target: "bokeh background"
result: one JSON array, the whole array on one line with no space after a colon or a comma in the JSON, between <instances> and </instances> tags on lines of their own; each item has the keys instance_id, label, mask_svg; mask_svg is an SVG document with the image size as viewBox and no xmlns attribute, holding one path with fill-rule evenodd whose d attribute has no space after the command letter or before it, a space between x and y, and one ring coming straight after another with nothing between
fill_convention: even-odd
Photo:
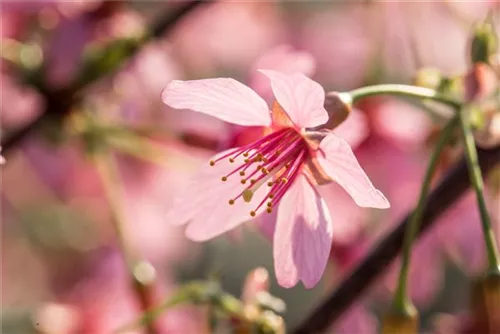
<instances>
[{"instance_id":1,"label":"bokeh background","mask_svg":"<svg viewBox=\"0 0 500 334\"><path fill-rule=\"evenodd\" d=\"M471 67L468 50L473 26L490 12L499 30L500 3L481 1L460 2L334 1L215 1L196 6L158 37L141 41L146 32L186 2L82 1L46 1L1 1L1 131L6 138L45 113L53 113L52 117L44 117L36 131L3 152L7 161L1 168L2 290L2 323L4 333L107 333L136 318L142 310L131 283L116 229L116 211L121 218L123 236L132 252L142 260L140 273L155 282L149 293L156 303L166 299L188 280L216 277L226 291L239 296L248 273L257 267L268 268L271 293L285 301L287 309L283 316L289 329L297 325L384 234L388 231L415 205L427 161L443 119L430 117L420 106L391 98L371 98L360 104L336 131L350 142L358 158L375 185L385 193L392 205L388 211L359 209L343 191L333 184L320 189L326 198L335 222L331 261L319 286L309 291L300 286L288 290L278 286L273 275L271 242L258 221L248 222L233 232L202 244L187 241L180 227L173 227L164 218L172 199L214 152L249 141L255 134L251 131L242 131L221 121L188 111L171 110L161 103L160 93L169 81L228 76L236 78L269 99L267 83L255 70L261 68L304 72L322 84L325 89L342 91L377 83L412 83L423 66L448 76L461 76ZM425 331L443 333L461 322L457 315L467 309L470 278L485 270L484 248L474 196L468 193L444 215L432 230L420 239L414 252L411 274L411 295L422 313L422 324ZM378 329L378 316L388 308L398 271L396 264L331 328L332 333L375 333ZM201 333L209 331L204 308L185 306L171 309L159 318L162 333ZM487 180L487 200L498 238L500 234L500 173L497 169ZM118 200L112 208L94 154L104 148L110 153L114 170L110 183ZM460 156L460 149L450 146L440 164L440 176ZM72 97L69 109L67 88L89 75L93 81ZM96 67L88 69L84 65L112 45L113 55Z\"/></svg>"}]
</instances>

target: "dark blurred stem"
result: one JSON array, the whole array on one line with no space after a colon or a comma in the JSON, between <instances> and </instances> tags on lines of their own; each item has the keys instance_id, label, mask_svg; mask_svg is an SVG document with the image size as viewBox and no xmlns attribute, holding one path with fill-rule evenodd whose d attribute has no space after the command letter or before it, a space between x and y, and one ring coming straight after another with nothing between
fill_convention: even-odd
<instances>
[{"instance_id":1,"label":"dark blurred stem","mask_svg":"<svg viewBox=\"0 0 500 334\"><path fill-rule=\"evenodd\" d=\"M420 227L423 212L431 185L433 176L438 165L440 156L443 149L448 143L459 119L455 116L443 129L435 148L431 156L428 168L424 177L423 183L417 205L412 215L404 235L402 254L402 261L399 279L394 301L393 306L395 310L404 313L411 301L408 295L407 287L412 245L414 239Z\"/></svg>"},{"instance_id":2,"label":"dark blurred stem","mask_svg":"<svg viewBox=\"0 0 500 334\"><path fill-rule=\"evenodd\" d=\"M117 238L117 243L126 263L132 286L139 302L143 314L147 314L148 310L154 306L151 303L151 287L155 284L152 280L145 282L139 278L136 272L139 262L136 252L129 245L125 229L126 217L123 211L124 205L122 197L123 193L122 183L120 179L119 172L111 152L103 150L93 154L94 163L101 179L103 188L111 211L113 227ZM157 333L156 327L153 321L147 323L147 333Z\"/></svg>"},{"instance_id":3,"label":"dark blurred stem","mask_svg":"<svg viewBox=\"0 0 500 334\"><path fill-rule=\"evenodd\" d=\"M1 143L3 154L8 155L10 150L16 146L43 124L45 120L51 117L62 119L70 113L76 96L85 88L97 80L118 70L125 61L135 55L141 48L144 45L152 39L157 38L169 31L175 24L189 13L202 4L209 3L210 1L195 0L191 1L179 2L174 9L169 10L168 14L161 17L143 37L136 40L123 40L118 43L113 43L90 59L84 64L77 78L67 87L61 89L56 92L52 92L38 82L44 82L43 78L38 77L44 72L38 73L34 79L28 83L33 84L36 88L40 89L46 100L46 106L43 112L35 119L21 128L15 131L7 137L3 138Z\"/></svg>"},{"instance_id":4,"label":"dark blurred stem","mask_svg":"<svg viewBox=\"0 0 500 334\"><path fill-rule=\"evenodd\" d=\"M484 184L478 158L473 136L468 119L467 119L463 109L458 112L464 143L465 155L469 172L469 176L471 181L472 186L476 194L477 203L480 214L488 261L488 270L498 272L500 269L500 265L499 254L491 224L484 197Z\"/></svg>"},{"instance_id":5,"label":"dark blurred stem","mask_svg":"<svg viewBox=\"0 0 500 334\"><path fill-rule=\"evenodd\" d=\"M408 216L368 254L364 259L353 271L350 276L343 280L337 289L330 294L295 330L295 334L314 333L319 333L327 330L363 293L396 257L401 250L406 229L410 219ZM465 191L471 186L466 161L463 157L431 193L423 210L422 217L422 223L417 232L417 237L432 226L439 216L462 196ZM478 149L478 161L484 176L500 162L500 146L489 150Z\"/></svg>"},{"instance_id":6,"label":"dark blurred stem","mask_svg":"<svg viewBox=\"0 0 500 334\"><path fill-rule=\"evenodd\" d=\"M368 86L352 90L348 92L352 99L352 104L363 98L378 95L390 95L410 97L421 99L430 99L450 106L456 109L457 108L461 107L461 103L458 101L440 93L435 90L427 88L409 85L395 84L383 84L379 85Z\"/></svg>"}]
</instances>

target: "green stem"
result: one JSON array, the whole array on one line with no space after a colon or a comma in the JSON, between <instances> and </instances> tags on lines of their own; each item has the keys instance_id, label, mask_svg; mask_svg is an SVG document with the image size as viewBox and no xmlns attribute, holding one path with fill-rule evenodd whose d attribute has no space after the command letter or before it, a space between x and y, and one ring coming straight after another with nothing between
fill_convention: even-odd
<instances>
[{"instance_id":1,"label":"green stem","mask_svg":"<svg viewBox=\"0 0 500 334\"><path fill-rule=\"evenodd\" d=\"M425 174L417 205L406 228L403 241L402 262L399 279L393 306L399 311L404 312L411 303L407 291L407 286L412 244L415 237L419 229L423 211L425 207L433 176L439 161L439 158L443 149L449 141L458 121L457 116L450 120L442 131L435 148L431 155L429 165Z\"/></svg>"},{"instance_id":2,"label":"green stem","mask_svg":"<svg viewBox=\"0 0 500 334\"><path fill-rule=\"evenodd\" d=\"M133 289L135 293L143 311L145 312L151 307L150 296L150 288L153 282L152 276L145 279L140 277L137 271L139 268L139 263L137 255L132 250L127 240L125 229L126 216L122 209L124 206L122 202L122 197L123 191L118 169L114 160L110 152L103 150L94 153L93 157L95 165L100 176L105 194L111 211L113 227L117 238L118 246L125 260L130 277ZM148 322L146 329L148 334L157 332L154 322Z\"/></svg>"},{"instance_id":3,"label":"green stem","mask_svg":"<svg viewBox=\"0 0 500 334\"><path fill-rule=\"evenodd\" d=\"M418 98L421 99L430 99L450 106L456 108L461 108L461 102L456 100L438 92L435 90L427 88L409 85L395 84L382 84L380 85L376 85L359 88L348 92L352 99L353 104L354 103L363 98L376 95L395 95Z\"/></svg>"},{"instance_id":4,"label":"green stem","mask_svg":"<svg viewBox=\"0 0 500 334\"><path fill-rule=\"evenodd\" d=\"M480 214L488 261L488 269L492 271L498 272L500 268L500 264L498 248L496 244L495 237L491 225L483 193L484 189L484 185L481 170L478 161L477 152L472 132L470 126L463 109L459 109L459 114L460 124L464 142L465 155L469 171L469 175L472 186L476 194L477 203Z\"/></svg>"}]
</instances>

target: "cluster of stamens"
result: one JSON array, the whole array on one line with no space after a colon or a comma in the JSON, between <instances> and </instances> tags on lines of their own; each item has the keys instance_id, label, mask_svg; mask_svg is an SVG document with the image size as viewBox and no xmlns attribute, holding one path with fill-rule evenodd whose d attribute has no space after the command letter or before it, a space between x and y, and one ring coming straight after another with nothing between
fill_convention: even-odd
<instances>
[{"instance_id":1,"label":"cluster of stamens","mask_svg":"<svg viewBox=\"0 0 500 334\"><path fill-rule=\"evenodd\" d=\"M230 177L241 177L240 183L247 186L236 196L228 201L231 206L241 198L246 202L250 202L255 192L262 186L266 185L269 189L267 194L254 210L250 211L250 215L254 217L259 209L267 202L267 212L271 213L273 208L278 203L300 171L302 165L308 155L308 148L306 143L300 134L294 128L286 128L275 132L257 141L242 147L238 148L223 156L209 162L212 167L221 160L228 159L230 163L236 163L239 165L228 174L221 177L221 181L225 182Z\"/></svg>"}]
</instances>

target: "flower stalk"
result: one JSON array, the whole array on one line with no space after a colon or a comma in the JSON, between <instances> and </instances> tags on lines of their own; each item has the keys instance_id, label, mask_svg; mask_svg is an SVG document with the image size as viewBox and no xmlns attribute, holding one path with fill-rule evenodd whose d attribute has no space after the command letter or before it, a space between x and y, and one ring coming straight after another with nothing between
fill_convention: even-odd
<instances>
[{"instance_id":1,"label":"flower stalk","mask_svg":"<svg viewBox=\"0 0 500 334\"><path fill-rule=\"evenodd\" d=\"M478 161L477 151L475 146L474 139L469 122L465 114L464 109L459 109L459 120L464 142L464 148L471 184L475 192L484 236L488 262L488 271L498 273L500 270L500 257L494 234L492 228L484 197L484 184L480 167Z\"/></svg>"},{"instance_id":2,"label":"flower stalk","mask_svg":"<svg viewBox=\"0 0 500 334\"><path fill-rule=\"evenodd\" d=\"M118 247L123 255L131 281L132 287L136 295L142 310L146 315L148 309L152 308L151 292L155 279L155 275L154 268L148 263L143 261L139 261L138 257L128 243L125 231L125 224L126 218L123 209L122 197L123 191L119 176L119 172L114 160L110 153L103 149L95 152L92 156L97 170L100 176L105 194L111 211L113 227L117 238ZM149 321L146 328L147 333L157 333L158 331L153 321Z\"/></svg>"},{"instance_id":3,"label":"flower stalk","mask_svg":"<svg viewBox=\"0 0 500 334\"><path fill-rule=\"evenodd\" d=\"M393 303L392 308L384 318L383 325L383 333L389 333L406 332L412 328L411 332L418 332L418 312L413 305L409 296L407 288L412 245L419 229L423 214L423 211L426 205L434 174L438 165L441 153L449 141L458 122L458 118L455 117L450 120L442 131L435 148L432 153L428 167L424 177L423 183L417 205L412 215L405 231L403 243L401 267L399 277L398 284Z\"/></svg>"},{"instance_id":4,"label":"flower stalk","mask_svg":"<svg viewBox=\"0 0 500 334\"><path fill-rule=\"evenodd\" d=\"M354 103L363 98L379 95L390 95L410 97L421 99L428 99L448 105L454 108L461 108L461 102L456 100L433 89L410 85L396 84L382 84L378 85L368 86L352 90L349 93Z\"/></svg>"}]
</instances>

